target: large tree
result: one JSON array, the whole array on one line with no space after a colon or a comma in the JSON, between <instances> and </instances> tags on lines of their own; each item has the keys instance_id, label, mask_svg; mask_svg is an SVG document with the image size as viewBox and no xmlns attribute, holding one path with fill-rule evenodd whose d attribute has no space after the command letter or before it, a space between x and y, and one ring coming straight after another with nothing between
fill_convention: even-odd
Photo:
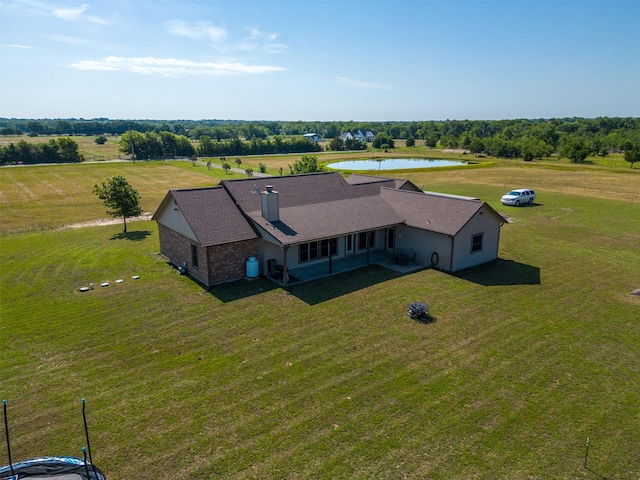
<instances>
[{"instance_id":1,"label":"large tree","mask_svg":"<svg viewBox=\"0 0 640 480\"><path fill-rule=\"evenodd\" d=\"M623 144L624 152L624 159L630 163L631 168L633 168L633 164L640 161L640 144L634 144L630 142L626 142Z\"/></svg>"},{"instance_id":2,"label":"large tree","mask_svg":"<svg viewBox=\"0 0 640 480\"><path fill-rule=\"evenodd\" d=\"M585 142L581 139L575 136L570 136L565 143L561 145L559 153L563 157L569 158L572 163L583 163L588 155L589 153L589 149Z\"/></svg>"},{"instance_id":3,"label":"large tree","mask_svg":"<svg viewBox=\"0 0 640 480\"><path fill-rule=\"evenodd\" d=\"M289 165L289 167L291 174L295 174L312 173L324 171L323 165L318 165L317 160L317 156L313 155L303 155L300 160L296 161L293 165Z\"/></svg>"},{"instance_id":4,"label":"large tree","mask_svg":"<svg viewBox=\"0 0 640 480\"><path fill-rule=\"evenodd\" d=\"M476 154L476 155L483 152L485 148L485 146L481 139L477 137L473 137L469 143L468 147L471 152L472 153Z\"/></svg>"},{"instance_id":5,"label":"large tree","mask_svg":"<svg viewBox=\"0 0 640 480\"><path fill-rule=\"evenodd\" d=\"M373 148L383 148L383 144L387 146L384 148L394 148L394 140L385 132L380 132L376 134L374 139L372 143Z\"/></svg>"},{"instance_id":6,"label":"large tree","mask_svg":"<svg viewBox=\"0 0 640 480\"><path fill-rule=\"evenodd\" d=\"M329 144L329 149L333 151L342 151L346 150L345 142L342 140L340 136L336 136L331 139L331 140Z\"/></svg>"},{"instance_id":7,"label":"large tree","mask_svg":"<svg viewBox=\"0 0 640 480\"><path fill-rule=\"evenodd\" d=\"M124 177L118 175L110 178L100 184L94 186L93 193L97 195L109 209L107 213L114 217L123 217L124 227L124 232L127 232L126 218L140 215L142 211L139 203L140 195L128 182Z\"/></svg>"},{"instance_id":8,"label":"large tree","mask_svg":"<svg viewBox=\"0 0 640 480\"><path fill-rule=\"evenodd\" d=\"M58 140L58 145L59 153L61 161L66 162L78 162L82 160L82 157L79 152L79 146L77 142L68 137L59 137Z\"/></svg>"}]
</instances>

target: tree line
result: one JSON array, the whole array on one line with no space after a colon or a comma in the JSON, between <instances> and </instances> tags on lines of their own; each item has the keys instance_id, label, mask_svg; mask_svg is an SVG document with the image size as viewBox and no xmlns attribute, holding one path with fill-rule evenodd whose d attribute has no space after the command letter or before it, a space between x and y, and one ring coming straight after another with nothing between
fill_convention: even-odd
<instances>
[{"instance_id":1,"label":"tree line","mask_svg":"<svg viewBox=\"0 0 640 480\"><path fill-rule=\"evenodd\" d=\"M270 139L253 138L249 141L244 141L237 137L227 141L217 141L208 136L201 136L195 146L188 137L164 131L159 133L153 132L142 133L134 131L129 131L120 136L119 151L129 155L138 160L179 157L235 156L277 154L304 153L321 151L322 147L316 143L301 137L284 138L277 136Z\"/></svg>"},{"instance_id":2,"label":"tree line","mask_svg":"<svg viewBox=\"0 0 640 480\"><path fill-rule=\"evenodd\" d=\"M277 136L272 139L253 139L248 142L236 138L229 141L213 141L210 137L204 136L195 145L188 137L167 132L146 132L128 131L119 137L119 151L136 160L142 160L176 158L189 158L213 156L234 156L276 154L305 153L322 151L322 147L316 143L301 137L283 138ZM29 143L24 140L4 146L0 144L0 165L51 163L72 163L84 161L84 157L79 152L79 144L70 137L61 137L40 143Z\"/></svg>"},{"instance_id":3,"label":"tree line","mask_svg":"<svg viewBox=\"0 0 640 480\"><path fill-rule=\"evenodd\" d=\"M216 141L208 136L204 135L199 138L199 143L197 150L199 156L253 155L305 153L322 151L322 147L318 144L302 137L295 137L283 138L278 135L270 139L264 139L255 137L248 141L243 141L237 138L227 141Z\"/></svg>"},{"instance_id":4,"label":"tree line","mask_svg":"<svg viewBox=\"0 0 640 480\"><path fill-rule=\"evenodd\" d=\"M169 132L196 140L205 135L217 141L239 138L250 140L254 138L266 139L276 135L288 136L318 133L326 139L332 139L347 131L369 130L375 133L384 132L394 139L421 139L434 148L437 144L445 148L468 148L474 138L484 141L488 138L496 137L509 141L525 138L535 138L555 147L562 136L571 135L599 142L612 148L619 148L624 140L638 141L640 136L640 118L630 117L607 117L589 118L570 117L572 118L489 120L470 120L369 122L339 121L251 121L229 120L171 120L47 119L16 119L0 118L0 135L121 135L130 130L141 132Z\"/></svg>"},{"instance_id":5,"label":"tree line","mask_svg":"<svg viewBox=\"0 0 640 480\"><path fill-rule=\"evenodd\" d=\"M79 152L79 144L69 137L61 137L57 139L51 139L46 142L40 143L29 143L23 140L4 146L0 145L0 165L14 164L18 163L25 164L54 163L75 163L84 161L84 157Z\"/></svg>"},{"instance_id":6,"label":"tree line","mask_svg":"<svg viewBox=\"0 0 640 480\"><path fill-rule=\"evenodd\" d=\"M336 151L366 149L366 145L356 140L342 141L338 136L347 131L371 131L375 133L374 148L394 148L393 139L404 139L407 146L415 145L416 140L422 140L426 146L436 148L467 149L473 153L505 158L541 159L557 153L578 163L591 155L606 155L612 151L638 151L640 147L640 118L602 117L590 119L572 117L561 119L463 120L397 122L317 122L204 120L192 121L138 120L134 121L99 119L36 120L0 119L0 135L121 135L121 152L134 155L135 159L164 158L175 156L201 156L311 153L322 150L320 146L301 137L306 133L318 133L327 141L327 149Z\"/></svg>"}]
</instances>

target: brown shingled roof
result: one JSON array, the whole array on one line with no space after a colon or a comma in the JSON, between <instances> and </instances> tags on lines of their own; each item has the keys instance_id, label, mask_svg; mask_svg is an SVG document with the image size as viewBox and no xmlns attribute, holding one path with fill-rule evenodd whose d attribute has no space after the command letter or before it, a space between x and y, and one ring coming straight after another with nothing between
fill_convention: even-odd
<instances>
[{"instance_id":1,"label":"brown shingled roof","mask_svg":"<svg viewBox=\"0 0 640 480\"><path fill-rule=\"evenodd\" d=\"M408 180L383 177L370 175L358 174L351 174L346 179L347 182L352 185L357 185L377 183L381 186L388 186L393 188L406 190L421 191L415 184Z\"/></svg>"},{"instance_id":2,"label":"brown shingled roof","mask_svg":"<svg viewBox=\"0 0 640 480\"><path fill-rule=\"evenodd\" d=\"M505 220L487 204L478 200L442 196L440 195L383 188L380 195L394 207L399 216L403 218L406 225L413 227L453 236L457 234L476 213L485 206L495 213L501 220Z\"/></svg>"},{"instance_id":3,"label":"brown shingled roof","mask_svg":"<svg viewBox=\"0 0 640 480\"><path fill-rule=\"evenodd\" d=\"M403 222L391 206L379 196L381 184L351 185L337 172L322 173L241 180L222 181L221 185L227 190L245 213L258 225L263 228L283 244L290 244L370 230ZM259 192L265 190L268 184L279 194L279 222L270 223L262 217L260 196Z\"/></svg>"},{"instance_id":4,"label":"brown shingled roof","mask_svg":"<svg viewBox=\"0 0 640 480\"><path fill-rule=\"evenodd\" d=\"M255 211L250 214L252 220L283 244L292 244L330 237L334 237L356 232L373 230L402 223L402 219L390 204L385 201L378 195L333 200L329 199L324 202L280 208L280 220L272 223L263 218L260 211Z\"/></svg>"},{"instance_id":5,"label":"brown shingled roof","mask_svg":"<svg viewBox=\"0 0 640 480\"><path fill-rule=\"evenodd\" d=\"M173 190L169 192L194 232L198 240L203 246L216 245L255 238L258 236L224 189L219 187L187 190Z\"/></svg>"},{"instance_id":6,"label":"brown shingled roof","mask_svg":"<svg viewBox=\"0 0 640 480\"><path fill-rule=\"evenodd\" d=\"M172 195L202 245L214 245L258 237L248 219L284 245L306 242L319 239L372 230L401 224L453 236L482 208L488 208L501 222L505 220L487 204L476 199L450 197L413 190L416 186L407 181L361 175L351 176L346 180L337 172L220 181L219 187L193 190L171 190L168 195ZM260 192L265 190L268 184L278 193L279 221L269 222L262 217ZM410 189L400 189L404 184Z\"/></svg>"},{"instance_id":7,"label":"brown shingled roof","mask_svg":"<svg viewBox=\"0 0 640 480\"><path fill-rule=\"evenodd\" d=\"M230 194L244 212L251 212L260 211L261 205L259 192L264 191L267 185L271 185L275 191L279 192L279 200L280 208L321 203L332 200L351 198L355 195L378 195L380 187L376 185L366 186L362 189L353 189L338 172L319 173L238 180L224 180L220 183Z\"/></svg>"}]
</instances>

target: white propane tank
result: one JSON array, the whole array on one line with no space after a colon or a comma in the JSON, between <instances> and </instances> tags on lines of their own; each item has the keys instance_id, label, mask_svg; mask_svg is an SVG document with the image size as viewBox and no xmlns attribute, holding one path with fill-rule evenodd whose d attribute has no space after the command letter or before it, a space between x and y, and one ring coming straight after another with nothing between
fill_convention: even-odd
<instances>
[{"instance_id":1,"label":"white propane tank","mask_svg":"<svg viewBox=\"0 0 640 480\"><path fill-rule=\"evenodd\" d=\"M246 276L249 278L257 278L259 275L259 263L255 256L250 256L246 262Z\"/></svg>"}]
</instances>

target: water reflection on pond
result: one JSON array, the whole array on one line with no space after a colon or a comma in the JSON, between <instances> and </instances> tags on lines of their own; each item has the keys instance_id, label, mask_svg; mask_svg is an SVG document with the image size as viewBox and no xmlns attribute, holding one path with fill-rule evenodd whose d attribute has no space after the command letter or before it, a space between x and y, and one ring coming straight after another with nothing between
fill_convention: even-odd
<instances>
[{"instance_id":1,"label":"water reflection on pond","mask_svg":"<svg viewBox=\"0 0 640 480\"><path fill-rule=\"evenodd\" d=\"M395 170L440 167L468 165L468 162L460 161L436 159L423 159L401 158L389 158L387 159L374 159L364 160L344 161L331 163L327 165L328 168L344 170Z\"/></svg>"}]
</instances>

